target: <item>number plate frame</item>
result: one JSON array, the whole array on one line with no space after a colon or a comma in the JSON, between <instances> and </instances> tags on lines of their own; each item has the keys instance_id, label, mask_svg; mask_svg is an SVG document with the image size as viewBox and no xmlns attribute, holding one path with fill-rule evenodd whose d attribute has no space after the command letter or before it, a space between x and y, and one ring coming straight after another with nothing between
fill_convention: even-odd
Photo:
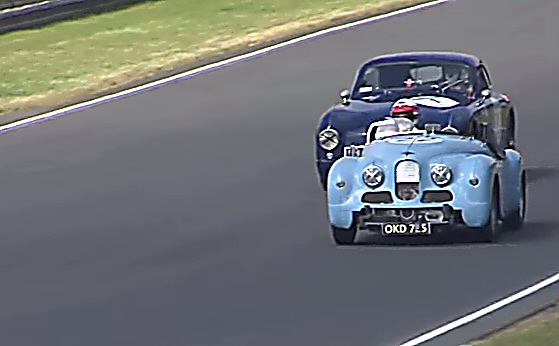
<instances>
[{"instance_id":1,"label":"number plate frame","mask_svg":"<svg viewBox=\"0 0 559 346\"><path fill-rule=\"evenodd\" d=\"M381 234L384 236L428 236L432 234L431 223L425 222L419 223L385 223L381 224Z\"/></svg>"},{"instance_id":2,"label":"number plate frame","mask_svg":"<svg viewBox=\"0 0 559 346\"><path fill-rule=\"evenodd\" d=\"M362 157L365 146L345 146L343 149L343 156L346 157ZM355 149L355 151L352 155L352 149Z\"/></svg>"}]
</instances>

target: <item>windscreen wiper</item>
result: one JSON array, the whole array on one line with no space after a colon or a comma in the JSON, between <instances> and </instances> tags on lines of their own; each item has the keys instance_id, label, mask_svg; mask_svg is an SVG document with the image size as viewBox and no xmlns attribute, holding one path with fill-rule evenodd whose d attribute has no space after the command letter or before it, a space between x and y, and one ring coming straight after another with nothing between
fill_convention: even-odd
<instances>
[{"instance_id":1,"label":"windscreen wiper","mask_svg":"<svg viewBox=\"0 0 559 346\"><path fill-rule=\"evenodd\" d=\"M465 82L465 80L464 79L460 79L442 88L441 91L444 92L448 89L455 86Z\"/></svg>"}]
</instances>

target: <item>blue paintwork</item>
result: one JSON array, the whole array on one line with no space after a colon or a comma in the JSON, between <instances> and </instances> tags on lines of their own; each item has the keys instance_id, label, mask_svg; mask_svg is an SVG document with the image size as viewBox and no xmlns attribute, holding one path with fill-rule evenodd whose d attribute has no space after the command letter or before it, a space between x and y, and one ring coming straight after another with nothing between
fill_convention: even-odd
<instances>
[{"instance_id":1,"label":"blue paintwork","mask_svg":"<svg viewBox=\"0 0 559 346\"><path fill-rule=\"evenodd\" d=\"M429 60L438 61L457 62L476 67L482 62L478 57L470 54L457 52L433 51L427 51L423 52L406 52L380 55L368 61L375 64L386 63L393 63L411 61L427 61Z\"/></svg>"},{"instance_id":2,"label":"blue paintwork","mask_svg":"<svg viewBox=\"0 0 559 346\"><path fill-rule=\"evenodd\" d=\"M505 160L498 160L484 142L468 137L445 134L413 134L395 136L372 142L364 149L362 157L343 157L333 164L327 179L328 189L327 195L329 220L332 226L348 229L352 224L354 213L365 207L390 209L397 208L435 208L448 204L461 211L466 226L477 228L487 224L490 213L490 199L492 195L492 185L496 176L499 181L501 202L501 218L505 218L518 210L521 197L522 158L519 152L511 149L505 150ZM399 200L395 194L395 168L397 163L404 159L412 159L420 165L420 194L415 200L407 201ZM430 171L432 164L441 163L448 165L453 170L453 177L450 183L442 188L438 186L431 180ZM385 176L383 184L375 189L369 187L362 181L362 172L370 163L383 168ZM449 190L454 194L454 201L441 203L421 203L420 198L424 190ZM390 191L395 202L383 204L370 204L361 202L361 195L371 191ZM470 185L469 179L474 174L481 182L476 186ZM346 185L340 188L335 184L339 181L345 181ZM410 150L413 154L405 155Z\"/></svg>"},{"instance_id":3,"label":"blue paintwork","mask_svg":"<svg viewBox=\"0 0 559 346\"><path fill-rule=\"evenodd\" d=\"M359 69L350 94L349 104L337 104L327 110L320 118L315 134L315 161L320 183L325 190L325 182L327 174L332 164L343 155L343 146L365 144L366 138L364 134L371 123L382 119L390 115L391 107L396 100L402 97L418 96L409 90L410 94L395 98L382 98L377 101L367 102L354 98L358 87L356 83L362 73L369 67L377 64L412 61L431 61L464 63L470 67L474 76L478 69L484 69L489 74L487 68L481 60L475 56L462 53L450 52L409 52L378 56L364 63ZM488 80L491 97L483 99L479 81L474 82L475 99L461 98L457 95L453 95L460 105L446 109L419 106L420 110L418 127L422 128L426 123L440 123L443 127L450 125L465 134L471 134L472 122L486 122L491 125L497 123L494 127L501 132L503 148L508 147L514 148L514 137L515 111L511 102L503 95L491 90L491 80ZM341 138L338 146L330 151L326 151L318 144L318 133L328 127L333 128L339 132ZM334 154L331 159L326 158L328 153ZM439 95L435 93L430 95Z\"/></svg>"}]
</instances>

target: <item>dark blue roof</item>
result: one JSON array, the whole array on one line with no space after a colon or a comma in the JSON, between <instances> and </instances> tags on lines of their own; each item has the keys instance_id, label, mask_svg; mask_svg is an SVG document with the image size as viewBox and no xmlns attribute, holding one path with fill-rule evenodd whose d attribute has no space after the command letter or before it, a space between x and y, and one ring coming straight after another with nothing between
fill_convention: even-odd
<instances>
[{"instance_id":1,"label":"dark blue roof","mask_svg":"<svg viewBox=\"0 0 559 346\"><path fill-rule=\"evenodd\" d=\"M472 66L478 66L480 60L478 57L468 54L456 52L445 52L428 51L424 52L406 52L389 54L378 56L368 61L367 64L372 63L376 64L379 63L388 63L410 61L415 61L432 60L456 62L463 63Z\"/></svg>"}]
</instances>

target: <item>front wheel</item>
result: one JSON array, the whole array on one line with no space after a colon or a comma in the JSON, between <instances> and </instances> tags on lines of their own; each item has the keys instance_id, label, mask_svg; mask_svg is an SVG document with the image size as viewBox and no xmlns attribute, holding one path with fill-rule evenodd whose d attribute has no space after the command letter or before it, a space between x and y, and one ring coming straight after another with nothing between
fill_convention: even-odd
<instances>
[{"instance_id":1,"label":"front wheel","mask_svg":"<svg viewBox=\"0 0 559 346\"><path fill-rule=\"evenodd\" d=\"M356 226L352 224L348 229L341 228L331 225L331 231L332 239L336 245L352 245L356 237L357 231Z\"/></svg>"},{"instance_id":2,"label":"front wheel","mask_svg":"<svg viewBox=\"0 0 559 346\"><path fill-rule=\"evenodd\" d=\"M511 114L511 117L509 121L508 133L507 140L507 144L506 149L509 149L516 150L516 142L515 123L513 118Z\"/></svg>"},{"instance_id":3,"label":"front wheel","mask_svg":"<svg viewBox=\"0 0 559 346\"><path fill-rule=\"evenodd\" d=\"M327 178L323 178L320 183L321 187L324 192L327 192L328 188L328 182Z\"/></svg>"}]
</instances>

